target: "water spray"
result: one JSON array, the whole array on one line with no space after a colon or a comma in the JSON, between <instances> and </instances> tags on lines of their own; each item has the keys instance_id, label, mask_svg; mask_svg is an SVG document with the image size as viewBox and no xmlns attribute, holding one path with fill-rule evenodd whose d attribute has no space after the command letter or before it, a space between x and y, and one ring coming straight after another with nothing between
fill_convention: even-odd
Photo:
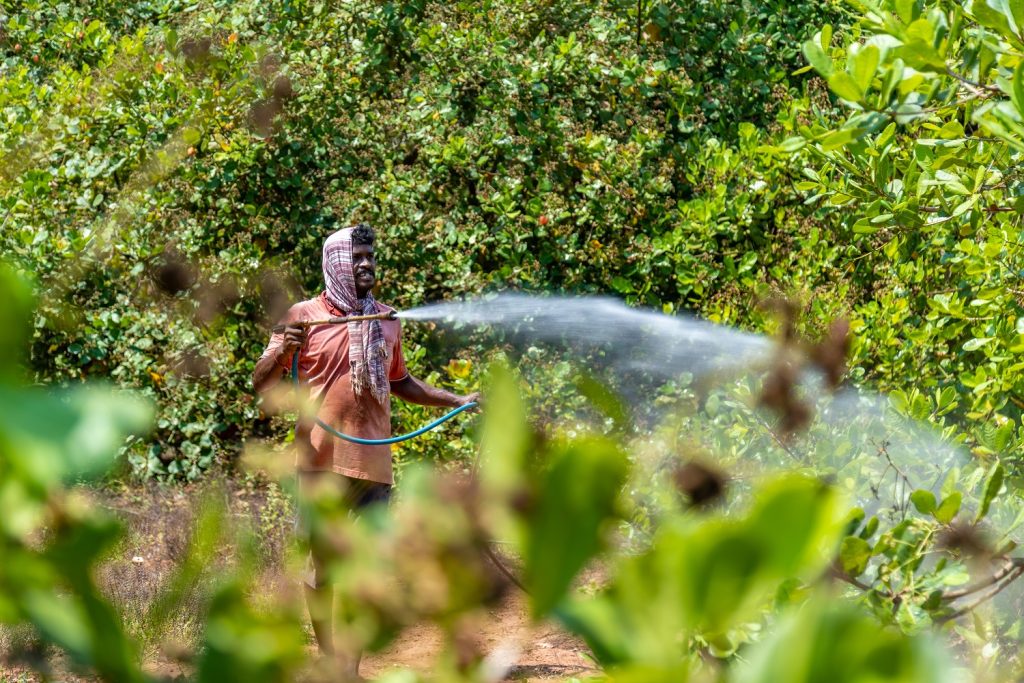
<instances>
[{"instance_id":1,"label":"water spray","mask_svg":"<svg viewBox=\"0 0 1024 683\"><path fill-rule=\"evenodd\" d=\"M775 468L787 469L813 462L840 475L860 505L872 514L879 509L906 509L909 492L903 484L892 486L893 471L908 475L917 488L930 488L936 494L949 471L968 461L963 450L930 429L894 414L886 396L849 387L832 392L839 373L841 330L833 330L834 344L798 350L812 361L819 374L804 373L794 366L790 389L807 402L814 419L807 430L786 441L759 411L780 407L770 400L757 407L757 397L764 394L764 379L759 376L777 365L775 347L771 338L699 319L628 307L618 300L605 297L541 297L508 293L471 300L443 302L374 316L370 318L430 322L448 330L481 330L522 347L552 347L608 374L615 392L639 415L675 419L669 403L662 407L652 386L678 381L681 374L705 380L751 382L751 404L740 399L740 405L719 404L716 419L693 415L695 427L706 428L706 438L735 442L728 430L733 423L765 429L749 436L764 440L761 456L749 459L746 449L737 450L731 466L753 473ZM338 324L366 318L350 316L318 321L297 322L292 325ZM422 434L422 430L387 441L393 443ZM651 451L653 459L665 450L660 446ZM835 351L835 358L823 353L823 349ZM329 426L319 425L340 439Z\"/></svg>"}]
</instances>

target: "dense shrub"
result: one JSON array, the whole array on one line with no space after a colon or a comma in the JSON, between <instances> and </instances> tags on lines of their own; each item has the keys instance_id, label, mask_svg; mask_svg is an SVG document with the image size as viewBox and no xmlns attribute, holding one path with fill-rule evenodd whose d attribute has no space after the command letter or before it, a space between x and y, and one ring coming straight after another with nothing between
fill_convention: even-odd
<instances>
[{"instance_id":1,"label":"dense shrub","mask_svg":"<svg viewBox=\"0 0 1024 683\"><path fill-rule=\"evenodd\" d=\"M242 436L281 434L254 404L247 380L277 306L319 290L318 247L328 232L355 219L367 220L381 228L382 298L400 307L497 288L617 293L631 301L673 310L695 309L727 323L759 324L748 312L762 281L785 288L831 281L829 260L805 257L829 251L792 188L793 175L786 162L758 153L758 146L790 131L809 104L807 76L789 76L801 64L795 48L805 26L830 19L832 7L772 2L630 3L371 3L357 9L302 1L282 7L253 3L95 5L87 12L31 2L10 11L4 22L2 199L4 251L37 276L43 292L31 363L39 381L66 382L99 375L152 395L160 407L155 436L132 450L131 463L139 473L194 477L223 453L230 458ZM407 327L414 370L423 375L446 364L457 350L431 343L425 330ZM424 410L404 406L397 413L403 423L422 419ZM442 454L443 440L419 443L429 455Z\"/></svg>"}]
</instances>

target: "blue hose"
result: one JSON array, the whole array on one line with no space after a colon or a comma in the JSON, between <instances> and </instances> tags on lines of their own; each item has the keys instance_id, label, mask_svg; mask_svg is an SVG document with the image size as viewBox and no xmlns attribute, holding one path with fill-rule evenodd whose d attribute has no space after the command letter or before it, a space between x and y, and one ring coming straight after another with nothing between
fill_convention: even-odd
<instances>
[{"instance_id":1,"label":"blue hose","mask_svg":"<svg viewBox=\"0 0 1024 683\"><path fill-rule=\"evenodd\" d=\"M329 433L338 438L354 443L364 445L387 445L397 443L417 437L433 429L462 412L477 406L477 402L471 402L457 408L428 424L414 431L398 436L382 439L368 439L347 435L335 429L316 417L316 424ZM298 358L300 354L296 351L293 355L292 368L292 375L295 387L299 387Z\"/></svg>"}]
</instances>

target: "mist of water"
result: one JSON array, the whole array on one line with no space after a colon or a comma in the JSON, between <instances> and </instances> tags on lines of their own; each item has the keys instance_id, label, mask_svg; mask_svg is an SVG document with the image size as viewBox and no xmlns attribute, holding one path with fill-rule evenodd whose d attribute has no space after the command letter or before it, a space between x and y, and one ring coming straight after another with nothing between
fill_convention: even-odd
<instances>
[{"instance_id":1,"label":"mist of water","mask_svg":"<svg viewBox=\"0 0 1024 683\"><path fill-rule=\"evenodd\" d=\"M772 346L768 338L692 318L671 316L627 307L615 299L604 297L542 297L514 294L504 294L476 300L428 305L399 313L399 317L407 320L432 321L454 328L486 326L524 342L560 344L566 347L600 352L608 364L621 370L642 371L665 378L685 372L701 374L712 370L743 365L767 358Z\"/></svg>"},{"instance_id":2,"label":"mist of water","mask_svg":"<svg viewBox=\"0 0 1024 683\"><path fill-rule=\"evenodd\" d=\"M429 321L455 331L490 333L495 339L523 350L539 346L555 348L561 358L570 358L584 370L599 375L629 403L638 422L648 426L667 421L684 425L685 437L706 444L728 444L736 457L725 463L731 473L743 477L771 471L809 468L830 474L870 512L887 510L897 514L906 510L910 493L918 487L938 491L947 473L967 460L961 448L944 440L934 429L896 414L884 395L849 387L835 394L827 391L815 375L807 374L800 390L816 416L808 429L792 440L782 440L771 429L772 416L753 407L760 376L772 361L777 344L770 338L686 316L675 316L632 308L608 297L570 297L503 294L480 299L428 305L400 313L408 321ZM659 400L659 389L684 377L693 381L704 399L716 390L727 398L716 402L713 414L706 410L687 415L683 421ZM651 454L651 461L664 460L672 446L640 433L637 452ZM751 420L760 430L750 430Z\"/></svg>"}]
</instances>

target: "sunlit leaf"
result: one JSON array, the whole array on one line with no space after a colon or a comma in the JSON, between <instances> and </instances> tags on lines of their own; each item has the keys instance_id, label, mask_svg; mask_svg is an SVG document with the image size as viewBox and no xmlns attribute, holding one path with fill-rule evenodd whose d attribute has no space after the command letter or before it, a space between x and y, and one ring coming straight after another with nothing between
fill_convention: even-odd
<instances>
[{"instance_id":1,"label":"sunlit leaf","mask_svg":"<svg viewBox=\"0 0 1024 683\"><path fill-rule=\"evenodd\" d=\"M937 502L935 496L931 491L918 489L914 491L910 497L912 503L919 512L926 515L932 514L936 510Z\"/></svg>"},{"instance_id":2,"label":"sunlit leaf","mask_svg":"<svg viewBox=\"0 0 1024 683\"><path fill-rule=\"evenodd\" d=\"M852 102L857 102L861 100L863 96L863 92L857 82L849 74L844 71L837 71L827 78L831 90L837 95L842 98Z\"/></svg>"},{"instance_id":3,"label":"sunlit leaf","mask_svg":"<svg viewBox=\"0 0 1024 683\"><path fill-rule=\"evenodd\" d=\"M862 574L866 569L872 554L872 547L864 540L855 536L848 536L843 539L840 550L840 561L844 572L854 578Z\"/></svg>"},{"instance_id":4,"label":"sunlit leaf","mask_svg":"<svg viewBox=\"0 0 1024 683\"><path fill-rule=\"evenodd\" d=\"M876 622L859 609L829 598L818 598L806 607L791 614L769 638L752 648L734 680L740 683L815 683L819 681L830 681L886 683L931 683L948 680L949 662L942 648L927 636L908 637L896 629L879 628Z\"/></svg>"},{"instance_id":5,"label":"sunlit leaf","mask_svg":"<svg viewBox=\"0 0 1024 683\"><path fill-rule=\"evenodd\" d=\"M803 54L812 67L823 77L827 79L833 74L833 65L831 59L820 45L818 41L812 40L808 40L803 45Z\"/></svg>"},{"instance_id":6,"label":"sunlit leaf","mask_svg":"<svg viewBox=\"0 0 1024 683\"><path fill-rule=\"evenodd\" d=\"M851 58L852 64L852 75L854 80L862 92L866 92L869 88L873 79L879 62L880 54L878 48L874 45L867 44L862 46Z\"/></svg>"},{"instance_id":7,"label":"sunlit leaf","mask_svg":"<svg viewBox=\"0 0 1024 683\"><path fill-rule=\"evenodd\" d=\"M992 503L998 495L1003 485L1005 475L1005 471L1001 462L996 462L992 467L985 481L981 503L976 516L976 521L983 519L988 513Z\"/></svg>"},{"instance_id":8,"label":"sunlit leaf","mask_svg":"<svg viewBox=\"0 0 1024 683\"><path fill-rule=\"evenodd\" d=\"M960 510L962 495L959 491L954 491L947 496L940 504L934 513L934 517L940 522L946 524L950 523Z\"/></svg>"}]
</instances>

